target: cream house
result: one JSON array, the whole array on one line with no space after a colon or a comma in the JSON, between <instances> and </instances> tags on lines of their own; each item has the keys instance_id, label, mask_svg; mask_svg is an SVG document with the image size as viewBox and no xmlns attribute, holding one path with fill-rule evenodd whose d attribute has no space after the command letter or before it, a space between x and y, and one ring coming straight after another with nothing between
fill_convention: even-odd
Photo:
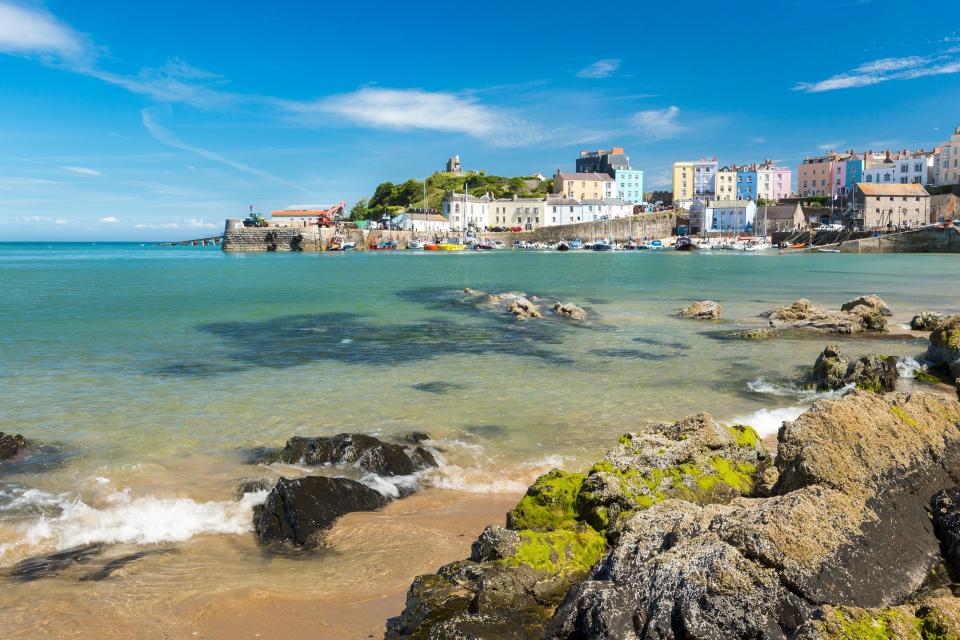
<instances>
[{"instance_id":1,"label":"cream house","mask_svg":"<svg viewBox=\"0 0 960 640\"><path fill-rule=\"evenodd\" d=\"M581 201L589 199L598 200L616 197L616 181L606 173L567 173L557 170L554 179L554 194Z\"/></svg>"},{"instance_id":2,"label":"cream house","mask_svg":"<svg viewBox=\"0 0 960 640\"><path fill-rule=\"evenodd\" d=\"M930 196L921 184L891 184L857 183L853 205L853 217L863 229L914 226L924 224L930 221Z\"/></svg>"}]
</instances>

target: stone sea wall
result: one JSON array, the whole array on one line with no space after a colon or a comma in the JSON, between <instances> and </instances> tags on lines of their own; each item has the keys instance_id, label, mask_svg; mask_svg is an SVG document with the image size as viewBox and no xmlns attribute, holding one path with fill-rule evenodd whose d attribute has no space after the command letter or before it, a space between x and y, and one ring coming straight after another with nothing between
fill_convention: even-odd
<instances>
[{"instance_id":1,"label":"stone sea wall","mask_svg":"<svg viewBox=\"0 0 960 640\"><path fill-rule=\"evenodd\" d=\"M840 252L845 253L960 253L960 230L929 228L910 232L846 241L839 245Z\"/></svg>"},{"instance_id":2,"label":"stone sea wall","mask_svg":"<svg viewBox=\"0 0 960 640\"><path fill-rule=\"evenodd\" d=\"M675 219L673 212L663 212L607 221L545 227L529 232L480 233L482 239L499 240L509 245L518 239L534 242L553 242L576 239L587 241L600 237L608 237L620 243L630 240L666 238L673 234ZM314 227L276 227L254 228L243 227L239 220L228 219L225 226L222 247L225 252L305 251L310 252L326 250L335 234L333 229ZM356 243L356 250L363 250L382 240L397 240L400 249L405 249L407 241L413 238L425 239L433 235L401 231L362 230L350 229L343 233L346 240Z\"/></svg>"}]
</instances>

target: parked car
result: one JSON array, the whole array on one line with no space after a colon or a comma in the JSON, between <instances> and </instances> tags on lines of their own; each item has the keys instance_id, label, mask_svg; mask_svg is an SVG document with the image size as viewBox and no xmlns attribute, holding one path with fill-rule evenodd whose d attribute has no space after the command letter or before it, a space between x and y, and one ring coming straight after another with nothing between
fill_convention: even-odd
<instances>
[{"instance_id":1,"label":"parked car","mask_svg":"<svg viewBox=\"0 0 960 640\"><path fill-rule=\"evenodd\" d=\"M845 227L841 224L822 224L814 229L816 231L842 231Z\"/></svg>"}]
</instances>

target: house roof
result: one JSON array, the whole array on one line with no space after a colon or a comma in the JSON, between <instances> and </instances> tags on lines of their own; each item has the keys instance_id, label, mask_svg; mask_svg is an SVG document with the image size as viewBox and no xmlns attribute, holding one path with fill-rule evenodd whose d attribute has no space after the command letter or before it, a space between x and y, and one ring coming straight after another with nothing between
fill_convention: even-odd
<instances>
[{"instance_id":1,"label":"house roof","mask_svg":"<svg viewBox=\"0 0 960 640\"><path fill-rule=\"evenodd\" d=\"M448 222L447 218L439 214L410 213L406 213L406 215L412 220L436 222Z\"/></svg>"},{"instance_id":2,"label":"house roof","mask_svg":"<svg viewBox=\"0 0 960 640\"><path fill-rule=\"evenodd\" d=\"M580 173L574 172L570 173L564 172L558 172L558 176L563 180L573 180L596 181L614 181L614 179L607 174L603 173Z\"/></svg>"},{"instance_id":3,"label":"house roof","mask_svg":"<svg viewBox=\"0 0 960 640\"><path fill-rule=\"evenodd\" d=\"M749 204L756 204L751 200L718 200L716 201L710 201L707 206L707 208L745 208L749 206Z\"/></svg>"},{"instance_id":4,"label":"house roof","mask_svg":"<svg viewBox=\"0 0 960 640\"><path fill-rule=\"evenodd\" d=\"M573 198L559 197L548 197L546 203L553 206L560 205L578 205L581 203L579 201Z\"/></svg>"},{"instance_id":5,"label":"house roof","mask_svg":"<svg viewBox=\"0 0 960 640\"><path fill-rule=\"evenodd\" d=\"M278 210L271 212L271 217L317 217L327 212L329 210Z\"/></svg>"},{"instance_id":6,"label":"house roof","mask_svg":"<svg viewBox=\"0 0 960 640\"><path fill-rule=\"evenodd\" d=\"M867 196L930 196L921 184L894 184L872 183L857 183L857 187Z\"/></svg>"},{"instance_id":7,"label":"house roof","mask_svg":"<svg viewBox=\"0 0 960 640\"><path fill-rule=\"evenodd\" d=\"M798 214L802 216L802 211L799 206L800 205L779 205L766 207L764 211L767 218L772 220L783 219L794 219Z\"/></svg>"}]
</instances>

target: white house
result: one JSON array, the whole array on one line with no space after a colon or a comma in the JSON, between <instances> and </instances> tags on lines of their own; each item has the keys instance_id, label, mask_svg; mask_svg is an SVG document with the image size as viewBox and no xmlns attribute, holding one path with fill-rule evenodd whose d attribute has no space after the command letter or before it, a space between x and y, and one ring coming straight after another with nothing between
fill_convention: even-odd
<instances>
[{"instance_id":1,"label":"white house","mask_svg":"<svg viewBox=\"0 0 960 640\"><path fill-rule=\"evenodd\" d=\"M915 184L926 185L933 184L936 180L938 153L922 151L913 153L907 152L889 155L877 163L870 163L863 171L861 182L876 184Z\"/></svg>"},{"instance_id":2,"label":"white house","mask_svg":"<svg viewBox=\"0 0 960 640\"><path fill-rule=\"evenodd\" d=\"M756 217L757 207L755 202L751 200L724 200L710 202L704 211L704 229L709 232L751 232L754 228Z\"/></svg>"},{"instance_id":3,"label":"white house","mask_svg":"<svg viewBox=\"0 0 960 640\"><path fill-rule=\"evenodd\" d=\"M586 199L581 202L583 222L600 221L632 216L633 214L633 204L617 198L606 198L599 200Z\"/></svg>"},{"instance_id":4,"label":"white house","mask_svg":"<svg viewBox=\"0 0 960 640\"><path fill-rule=\"evenodd\" d=\"M545 202L544 225L549 226L572 224L582 222L582 205L578 200L562 196L549 196Z\"/></svg>"},{"instance_id":5,"label":"white house","mask_svg":"<svg viewBox=\"0 0 960 640\"><path fill-rule=\"evenodd\" d=\"M491 199L486 195L479 197L451 192L446 194L442 204L442 215L449 221L450 229L457 231L467 229L487 230Z\"/></svg>"},{"instance_id":6,"label":"white house","mask_svg":"<svg viewBox=\"0 0 960 640\"><path fill-rule=\"evenodd\" d=\"M444 234L450 232L450 223L448 219L441 215L436 213L412 212L405 212L394 218L393 222L403 230L431 234Z\"/></svg>"}]
</instances>

